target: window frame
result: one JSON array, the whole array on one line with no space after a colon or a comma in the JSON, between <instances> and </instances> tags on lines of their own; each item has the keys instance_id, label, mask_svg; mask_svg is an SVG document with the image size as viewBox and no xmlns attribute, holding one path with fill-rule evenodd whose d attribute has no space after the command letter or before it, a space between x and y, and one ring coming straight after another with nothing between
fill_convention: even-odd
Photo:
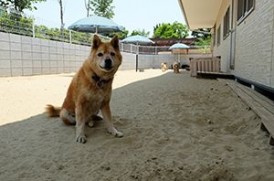
<instances>
[{"instance_id":1,"label":"window frame","mask_svg":"<svg viewBox=\"0 0 274 181\"><path fill-rule=\"evenodd\" d=\"M230 5L227 9L227 10L223 19L223 40L224 40L229 36L230 32L230 18L231 20L230 15Z\"/></svg>"},{"instance_id":2,"label":"window frame","mask_svg":"<svg viewBox=\"0 0 274 181\"><path fill-rule=\"evenodd\" d=\"M238 25L246 19L252 12L255 8L255 2L257 1L253 0L238 0L237 9L237 19ZM252 2L252 4L250 7L250 2Z\"/></svg>"}]
</instances>

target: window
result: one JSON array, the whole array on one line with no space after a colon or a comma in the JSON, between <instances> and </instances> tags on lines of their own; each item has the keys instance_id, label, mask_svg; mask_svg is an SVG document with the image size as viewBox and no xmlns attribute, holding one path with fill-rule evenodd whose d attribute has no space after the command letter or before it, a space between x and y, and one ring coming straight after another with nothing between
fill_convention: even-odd
<instances>
[{"instance_id":1,"label":"window","mask_svg":"<svg viewBox=\"0 0 274 181\"><path fill-rule=\"evenodd\" d=\"M217 45L220 45L220 41L221 37L220 39L221 35L221 32L220 27L222 26L219 26L217 30Z\"/></svg>"},{"instance_id":2,"label":"window","mask_svg":"<svg viewBox=\"0 0 274 181\"><path fill-rule=\"evenodd\" d=\"M242 20L250 14L250 13L254 8L255 4L255 0L238 0L238 12L237 19L238 21Z\"/></svg>"},{"instance_id":3,"label":"window","mask_svg":"<svg viewBox=\"0 0 274 181\"><path fill-rule=\"evenodd\" d=\"M223 39L225 39L229 34L230 28L229 24L230 26L230 8L228 8L224 17L223 24Z\"/></svg>"}]
</instances>

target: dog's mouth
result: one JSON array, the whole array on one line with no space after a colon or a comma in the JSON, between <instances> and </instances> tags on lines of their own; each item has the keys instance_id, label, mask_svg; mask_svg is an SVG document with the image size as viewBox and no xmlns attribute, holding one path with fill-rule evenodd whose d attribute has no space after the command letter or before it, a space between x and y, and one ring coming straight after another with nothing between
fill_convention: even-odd
<instances>
[{"instance_id":1,"label":"dog's mouth","mask_svg":"<svg viewBox=\"0 0 274 181\"><path fill-rule=\"evenodd\" d=\"M111 66L112 67L106 66L101 66L100 64L100 68L104 70L105 71L111 71L113 67Z\"/></svg>"},{"instance_id":2,"label":"dog's mouth","mask_svg":"<svg viewBox=\"0 0 274 181\"><path fill-rule=\"evenodd\" d=\"M113 61L111 59L107 59L103 61L102 61L99 66L100 66L100 68L106 71L108 71L112 70L114 66L113 65Z\"/></svg>"}]
</instances>

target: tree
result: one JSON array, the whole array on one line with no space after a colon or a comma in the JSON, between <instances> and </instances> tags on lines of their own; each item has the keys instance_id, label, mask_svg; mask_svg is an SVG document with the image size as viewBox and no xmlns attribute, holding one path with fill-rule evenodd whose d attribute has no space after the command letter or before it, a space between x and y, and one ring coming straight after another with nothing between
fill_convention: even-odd
<instances>
[{"instance_id":1,"label":"tree","mask_svg":"<svg viewBox=\"0 0 274 181\"><path fill-rule=\"evenodd\" d=\"M197 38L200 38L207 39L211 37L210 28L202 28L200 29L199 29L192 31L191 35Z\"/></svg>"},{"instance_id":2,"label":"tree","mask_svg":"<svg viewBox=\"0 0 274 181\"><path fill-rule=\"evenodd\" d=\"M199 41L195 42L195 45L200 46L209 46L211 43L211 36L210 29L208 28L204 29L199 29L191 32L193 33L191 35L199 39L197 40Z\"/></svg>"},{"instance_id":3,"label":"tree","mask_svg":"<svg viewBox=\"0 0 274 181\"><path fill-rule=\"evenodd\" d=\"M206 37L208 38L198 38L198 40L199 41L195 42L196 47L197 46L205 47L210 45L211 43L211 37Z\"/></svg>"},{"instance_id":4,"label":"tree","mask_svg":"<svg viewBox=\"0 0 274 181\"><path fill-rule=\"evenodd\" d=\"M150 32L146 32L143 28L143 30L134 30L131 32L131 36L137 35L141 35L147 37L149 36Z\"/></svg>"},{"instance_id":5,"label":"tree","mask_svg":"<svg viewBox=\"0 0 274 181\"><path fill-rule=\"evenodd\" d=\"M166 23L158 24L154 27L154 32L153 37L156 38L167 38L165 39L172 38L178 38L176 39L184 38L188 35L188 31L189 31L186 25L184 25L178 22L175 22L171 24L170 23Z\"/></svg>"},{"instance_id":6,"label":"tree","mask_svg":"<svg viewBox=\"0 0 274 181\"><path fill-rule=\"evenodd\" d=\"M90 15L91 7L91 0L84 0L86 11L87 9L87 17L91 16Z\"/></svg>"},{"instance_id":7,"label":"tree","mask_svg":"<svg viewBox=\"0 0 274 181\"><path fill-rule=\"evenodd\" d=\"M34 10L38 9L36 7L31 4L45 1L47 0L0 0L0 6L2 6L6 8L10 7L10 6L14 7L15 10L19 12L23 12L24 9Z\"/></svg>"},{"instance_id":8,"label":"tree","mask_svg":"<svg viewBox=\"0 0 274 181\"><path fill-rule=\"evenodd\" d=\"M113 18L114 14L114 10L113 12L114 6L110 5L113 3L113 0L91 0L93 1L88 0L88 1L91 5L91 9L95 15L105 17L110 19Z\"/></svg>"},{"instance_id":9,"label":"tree","mask_svg":"<svg viewBox=\"0 0 274 181\"><path fill-rule=\"evenodd\" d=\"M60 31L61 29L61 35L63 36L64 29L65 23L64 25L63 14L64 10L63 5L63 1L61 0L57 0L60 6L60 14L61 26Z\"/></svg>"},{"instance_id":10,"label":"tree","mask_svg":"<svg viewBox=\"0 0 274 181\"><path fill-rule=\"evenodd\" d=\"M114 35L117 35L119 39L123 39L127 37L128 33L128 30L125 30L121 32L114 33ZM112 37L113 37L113 36L112 35Z\"/></svg>"}]
</instances>

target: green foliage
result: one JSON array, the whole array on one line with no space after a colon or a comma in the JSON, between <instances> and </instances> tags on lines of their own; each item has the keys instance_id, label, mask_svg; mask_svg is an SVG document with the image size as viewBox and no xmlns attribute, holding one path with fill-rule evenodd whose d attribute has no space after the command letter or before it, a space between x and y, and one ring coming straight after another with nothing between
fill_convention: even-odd
<instances>
[{"instance_id":1,"label":"green foliage","mask_svg":"<svg viewBox=\"0 0 274 181\"><path fill-rule=\"evenodd\" d=\"M208 28L206 29L200 29L193 31L192 32L192 36L196 37L197 39L198 37L198 41L194 43L196 44L194 45L206 47L210 45L211 43L211 36L210 29Z\"/></svg>"},{"instance_id":2,"label":"green foliage","mask_svg":"<svg viewBox=\"0 0 274 181\"><path fill-rule=\"evenodd\" d=\"M198 29L194 31L193 30L191 35L197 38L201 38L206 39L210 37L211 37L210 29L209 28L206 28L202 29Z\"/></svg>"},{"instance_id":3,"label":"green foliage","mask_svg":"<svg viewBox=\"0 0 274 181\"><path fill-rule=\"evenodd\" d=\"M153 37L156 38L167 38L165 39L172 38L176 38L178 39L187 37L189 31L186 25L182 25L184 24L177 22L175 22L171 24L170 23L166 23L158 24L154 27L154 32Z\"/></svg>"},{"instance_id":4,"label":"green foliage","mask_svg":"<svg viewBox=\"0 0 274 181\"><path fill-rule=\"evenodd\" d=\"M211 42L211 37L206 37L208 38L198 38L198 40L199 41L195 42L195 45L199 46L206 47L210 46Z\"/></svg>"},{"instance_id":5,"label":"green foliage","mask_svg":"<svg viewBox=\"0 0 274 181\"><path fill-rule=\"evenodd\" d=\"M16 34L20 34L30 36L32 35L32 29L33 19L24 17L19 17L19 19L18 20L14 20L13 16L9 14L6 12L5 12L1 14L0 19L0 31L16 33Z\"/></svg>"},{"instance_id":6,"label":"green foliage","mask_svg":"<svg viewBox=\"0 0 274 181\"><path fill-rule=\"evenodd\" d=\"M114 6L110 5L113 3L113 0L89 0L88 4L89 2L91 5L91 9L94 13L95 15L105 17L110 19L113 18L114 14L114 10L113 12Z\"/></svg>"},{"instance_id":7,"label":"green foliage","mask_svg":"<svg viewBox=\"0 0 274 181\"><path fill-rule=\"evenodd\" d=\"M25 17L21 17L17 20L12 19L11 15L6 12L5 12L0 15L0 31L5 32L23 35L28 36L33 36L33 19L31 18ZM35 25L35 37L43 39L48 39L52 40L59 41L69 42L70 38L70 35L69 30L65 29L63 33L63 35L61 32L59 28L49 28L43 25L39 25L39 26ZM91 44L91 34L89 33L84 33L76 32L72 31L71 34L72 39L72 43L78 44L89 45Z\"/></svg>"},{"instance_id":8,"label":"green foliage","mask_svg":"<svg viewBox=\"0 0 274 181\"><path fill-rule=\"evenodd\" d=\"M143 28L143 30L134 30L132 31L130 36L139 35L147 37L149 36L150 32L146 32Z\"/></svg>"},{"instance_id":9,"label":"green foliage","mask_svg":"<svg viewBox=\"0 0 274 181\"><path fill-rule=\"evenodd\" d=\"M32 4L45 1L47 0L0 0L0 6L6 7L7 9L7 7L12 5L15 9L16 11L23 12L24 9L34 10L38 9L36 7L32 5Z\"/></svg>"},{"instance_id":10,"label":"green foliage","mask_svg":"<svg viewBox=\"0 0 274 181\"><path fill-rule=\"evenodd\" d=\"M109 36L112 37L116 35L117 35L119 39L123 39L126 38L129 32L128 30L125 30L122 32L113 33L113 34Z\"/></svg>"}]
</instances>

